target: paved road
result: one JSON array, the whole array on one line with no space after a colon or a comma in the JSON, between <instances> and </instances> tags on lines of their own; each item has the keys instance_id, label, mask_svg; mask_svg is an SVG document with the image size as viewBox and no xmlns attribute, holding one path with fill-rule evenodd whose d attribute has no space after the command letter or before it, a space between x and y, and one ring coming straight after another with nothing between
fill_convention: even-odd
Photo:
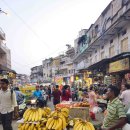
<instances>
[{"instance_id":1,"label":"paved road","mask_svg":"<svg viewBox=\"0 0 130 130\"><path fill-rule=\"evenodd\" d=\"M18 123L17 125L16 121L13 121L12 126L13 126L13 130L17 130L18 126L17 127ZM54 109L52 102L48 102L48 105L53 111ZM0 130L3 130L2 127L1 123L0 126Z\"/></svg>"}]
</instances>

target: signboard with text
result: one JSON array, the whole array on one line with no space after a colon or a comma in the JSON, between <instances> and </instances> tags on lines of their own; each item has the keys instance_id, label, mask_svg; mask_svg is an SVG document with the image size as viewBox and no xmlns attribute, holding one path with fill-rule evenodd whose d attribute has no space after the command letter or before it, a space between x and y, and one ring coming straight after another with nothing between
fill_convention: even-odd
<instances>
[{"instance_id":1,"label":"signboard with text","mask_svg":"<svg viewBox=\"0 0 130 130\"><path fill-rule=\"evenodd\" d=\"M129 70L130 69L129 62L129 58L124 58L124 59L116 61L117 62L113 62L109 64L109 73L117 72L125 70Z\"/></svg>"}]
</instances>

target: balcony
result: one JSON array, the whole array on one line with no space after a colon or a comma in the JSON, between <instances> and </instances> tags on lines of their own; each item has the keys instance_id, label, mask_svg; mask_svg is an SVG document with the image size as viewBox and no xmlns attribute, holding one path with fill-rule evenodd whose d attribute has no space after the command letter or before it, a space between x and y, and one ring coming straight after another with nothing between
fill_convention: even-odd
<instances>
[{"instance_id":1,"label":"balcony","mask_svg":"<svg viewBox=\"0 0 130 130\"><path fill-rule=\"evenodd\" d=\"M0 42L0 53L2 53L6 54L9 49L7 47L3 42Z\"/></svg>"},{"instance_id":2,"label":"balcony","mask_svg":"<svg viewBox=\"0 0 130 130\"><path fill-rule=\"evenodd\" d=\"M1 27L0 30L0 38L1 40L5 40L5 34L2 29Z\"/></svg>"}]
</instances>

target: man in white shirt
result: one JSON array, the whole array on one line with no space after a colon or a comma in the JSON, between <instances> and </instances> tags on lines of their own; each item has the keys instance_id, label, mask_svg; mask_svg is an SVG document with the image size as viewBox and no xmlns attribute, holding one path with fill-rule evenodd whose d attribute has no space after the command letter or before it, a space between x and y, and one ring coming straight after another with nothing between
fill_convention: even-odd
<instances>
[{"instance_id":1,"label":"man in white shirt","mask_svg":"<svg viewBox=\"0 0 130 130\"><path fill-rule=\"evenodd\" d=\"M17 105L17 104L15 92L14 92L8 88L9 82L7 79L1 79L0 82L1 86L0 95L0 107L1 119L3 127L3 130L13 130L12 127L12 122L13 110L14 112L15 117L17 114L18 116Z\"/></svg>"},{"instance_id":2,"label":"man in white shirt","mask_svg":"<svg viewBox=\"0 0 130 130\"><path fill-rule=\"evenodd\" d=\"M121 100L122 98L122 101L126 108L126 111L130 106L130 85L129 84L125 84L125 89L122 93L120 97Z\"/></svg>"}]
</instances>

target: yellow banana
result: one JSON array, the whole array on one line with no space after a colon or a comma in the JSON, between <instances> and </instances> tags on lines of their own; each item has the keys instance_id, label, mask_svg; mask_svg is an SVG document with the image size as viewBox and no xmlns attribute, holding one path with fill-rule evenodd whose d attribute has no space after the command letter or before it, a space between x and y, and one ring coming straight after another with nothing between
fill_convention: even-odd
<instances>
[{"instance_id":1,"label":"yellow banana","mask_svg":"<svg viewBox=\"0 0 130 130\"><path fill-rule=\"evenodd\" d=\"M53 120L53 118L49 118L46 125L46 128L48 128L50 124Z\"/></svg>"},{"instance_id":2,"label":"yellow banana","mask_svg":"<svg viewBox=\"0 0 130 130\"><path fill-rule=\"evenodd\" d=\"M26 110L23 115L23 118L25 118L27 114L30 110L30 108Z\"/></svg>"},{"instance_id":3,"label":"yellow banana","mask_svg":"<svg viewBox=\"0 0 130 130\"><path fill-rule=\"evenodd\" d=\"M39 116L38 118L39 114L37 110L35 113L35 117L34 121L36 121L37 122L39 118Z\"/></svg>"},{"instance_id":4,"label":"yellow banana","mask_svg":"<svg viewBox=\"0 0 130 130\"><path fill-rule=\"evenodd\" d=\"M39 117L38 120L40 121L42 118L42 111L40 107L38 110Z\"/></svg>"},{"instance_id":5,"label":"yellow banana","mask_svg":"<svg viewBox=\"0 0 130 130\"><path fill-rule=\"evenodd\" d=\"M46 128L51 129L52 129L53 125L54 127L55 120L53 119L50 123L48 127Z\"/></svg>"},{"instance_id":6,"label":"yellow banana","mask_svg":"<svg viewBox=\"0 0 130 130\"><path fill-rule=\"evenodd\" d=\"M91 130L95 130L94 126L91 124L93 123L87 122L87 124L90 128Z\"/></svg>"},{"instance_id":7,"label":"yellow banana","mask_svg":"<svg viewBox=\"0 0 130 130\"><path fill-rule=\"evenodd\" d=\"M62 128L62 123L63 123L61 118L60 117L57 121L57 125L56 125L55 129L58 130L61 128Z\"/></svg>"},{"instance_id":8,"label":"yellow banana","mask_svg":"<svg viewBox=\"0 0 130 130\"><path fill-rule=\"evenodd\" d=\"M30 126L30 130L34 130L34 125L33 122Z\"/></svg>"},{"instance_id":9,"label":"yellow banana","mask_svg":"<svg viewBox=\"0 0 130 130\"><path fill-rule=\"evenodd\" d=\"M67 124L66 121L67 120L63 117L61 118L62 120L62 125L63 129L65 129Z\"/></svg>"},{"instance_id":10,"label":"yellow banana","mask_svg":"<svg viewBox=\"0 0 130 130\"><path fill-rule=\"evenodd\" d=\"M31 124L27 123L25 125L25 130L28 130L29 125Z\"/></svg>"}]
</instances>

